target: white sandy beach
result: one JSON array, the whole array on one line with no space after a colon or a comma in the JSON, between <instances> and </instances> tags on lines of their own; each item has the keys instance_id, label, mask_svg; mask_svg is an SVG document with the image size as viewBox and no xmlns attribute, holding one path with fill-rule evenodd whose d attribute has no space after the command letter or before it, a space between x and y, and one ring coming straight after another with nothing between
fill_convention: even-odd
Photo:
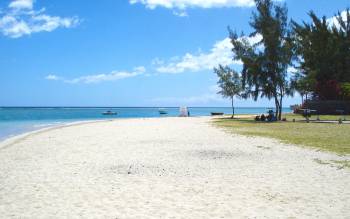
<instances>
[{"instance_id":1,"label":"white sandy beach","mask_svg":"<svg viewBox=\"0 0 350 219\"><path fill-rule=\"evenodd\" d=\"M336 155L284 144L271 139L247 137L226 132L212 125L208 117L201 118L172 118L128 119L81 124L45 130L8 140L0 144L0 218L186 218L350 218L350 170L317 163L314 159L333 160L346 159Z\"/></svg>"}]
</instances>

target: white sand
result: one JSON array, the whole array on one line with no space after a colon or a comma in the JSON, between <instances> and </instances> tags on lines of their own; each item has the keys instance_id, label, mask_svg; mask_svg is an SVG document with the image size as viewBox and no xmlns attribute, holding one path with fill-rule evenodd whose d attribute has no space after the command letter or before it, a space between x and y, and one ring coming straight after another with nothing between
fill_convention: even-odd
<instances>
[{"instance_id":1,"label":"white sand","mask_svg":"<svg viewBox=\"0 0 350 219\"><path fill-rule=\"evenodd\" d=\"M350 169L339 169L333 166L318 164L314 159L326 160L349 159L335 155L283 144L271 139L246 137L227 133L211 125L208 118L161 118L157 119L131 119L83 124L37 132L21 138L11 139L0 144L0 218L235 218L350 218Z\"/></svg>"}]
</instances>

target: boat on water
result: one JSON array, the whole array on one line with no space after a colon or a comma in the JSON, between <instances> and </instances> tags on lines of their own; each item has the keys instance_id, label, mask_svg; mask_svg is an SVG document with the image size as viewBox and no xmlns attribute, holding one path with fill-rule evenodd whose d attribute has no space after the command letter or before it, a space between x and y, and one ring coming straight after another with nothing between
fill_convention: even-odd
<instances>
[{"instance_id":1,"label":"boat on water","mask_svg":"<svg viewBox=\"0 0 350 219\"><path fill-rule=\"evenodd\" d=\"M211 112L211 115L214 116L221 116L225 114L222 112Z\"/></svg>"},{"instance_id":2,"label":"boat on water","mask_svg":"<svg viewBox=\"0 0 350 219\"><path fill-rule=\"evenodd\" d=\"M102 113L102 115L116 115L119 113L115 112L109 110L107 111Z\"/></svg>"},{"instance_id":3,"label":"boat on water","mask_svg":"<svg viewBox=\"0 0 350 219\"><path fill-rule=\"evenodd\" d=\"M157 111L159 111L159 114L164 115L168 114L167 110L163 108L161 108Z\"/></svg>"}]
</instances>

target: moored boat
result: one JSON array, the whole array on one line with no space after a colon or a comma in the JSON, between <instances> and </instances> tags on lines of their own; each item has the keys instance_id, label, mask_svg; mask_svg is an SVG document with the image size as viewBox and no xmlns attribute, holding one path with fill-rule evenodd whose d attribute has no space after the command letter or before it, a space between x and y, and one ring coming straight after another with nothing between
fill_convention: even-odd
<instances>
[{"instance_id":1,"label":"moored boat","mask_svg":"<svg viewBox=\"0 0 350 219\"><path fill-rule=\"evenodd\" d=\"M214 116L219 116L220 115L221 116L225 114L222 112L211 112L211 115Z\"/></svg>"},{"instance_id":2,"label":"moored boat","mask_svg":"<svg viewBox=\"0 0 350 219\"><path fill-rule=\"evenodd\" d=\"M159 111L159 114L163 115L168 114L167 110L163 108L161 108L157 111Z\"/></svg>"},{"instance_id":3,"label":"moored boat","mask_svg":"<svg viewBox=\"0 0 350 219\"><path fill-rule=\"evenodd\" d=\"M102 115L116 115L119 113L115 112L109 110L107 111L102 113Z\"/></svg>"}]
</instances>

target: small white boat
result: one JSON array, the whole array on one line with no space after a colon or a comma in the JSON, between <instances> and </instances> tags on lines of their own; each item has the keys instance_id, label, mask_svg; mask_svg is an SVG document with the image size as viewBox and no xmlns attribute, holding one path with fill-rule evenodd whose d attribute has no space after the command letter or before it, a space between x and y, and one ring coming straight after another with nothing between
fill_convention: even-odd
<instances>
[{"instance_id":1,"label":"small white boat","mask_svg":"<svg viewBox=\"0 0 350 219\"><path fill-rule=\"evenodd\" d=\"M109 111L110 110L107 111L102 113L102 115L117 115L117 112Z\"/></svg>"},{"instance_id":2,"label":"small white boat","mask_svg":"<svg viewBox=\"0 0 350 219\"><path fill-rule=\"evenodd\" d=\"M159 114L163 115L168 114L167 110L165 108L161 108L157 111L159 111Z\"/></svg>"},{"instance_id":3,"label":"small white boat","mask_svg":"<svg viewBox=\"0 0 350 219\"><path fill-rule=\"evenodd\" d=\"M222 112L211 112L211 115L214 116L221 116L225 114Z\"/></svg>"}]
</instances>

